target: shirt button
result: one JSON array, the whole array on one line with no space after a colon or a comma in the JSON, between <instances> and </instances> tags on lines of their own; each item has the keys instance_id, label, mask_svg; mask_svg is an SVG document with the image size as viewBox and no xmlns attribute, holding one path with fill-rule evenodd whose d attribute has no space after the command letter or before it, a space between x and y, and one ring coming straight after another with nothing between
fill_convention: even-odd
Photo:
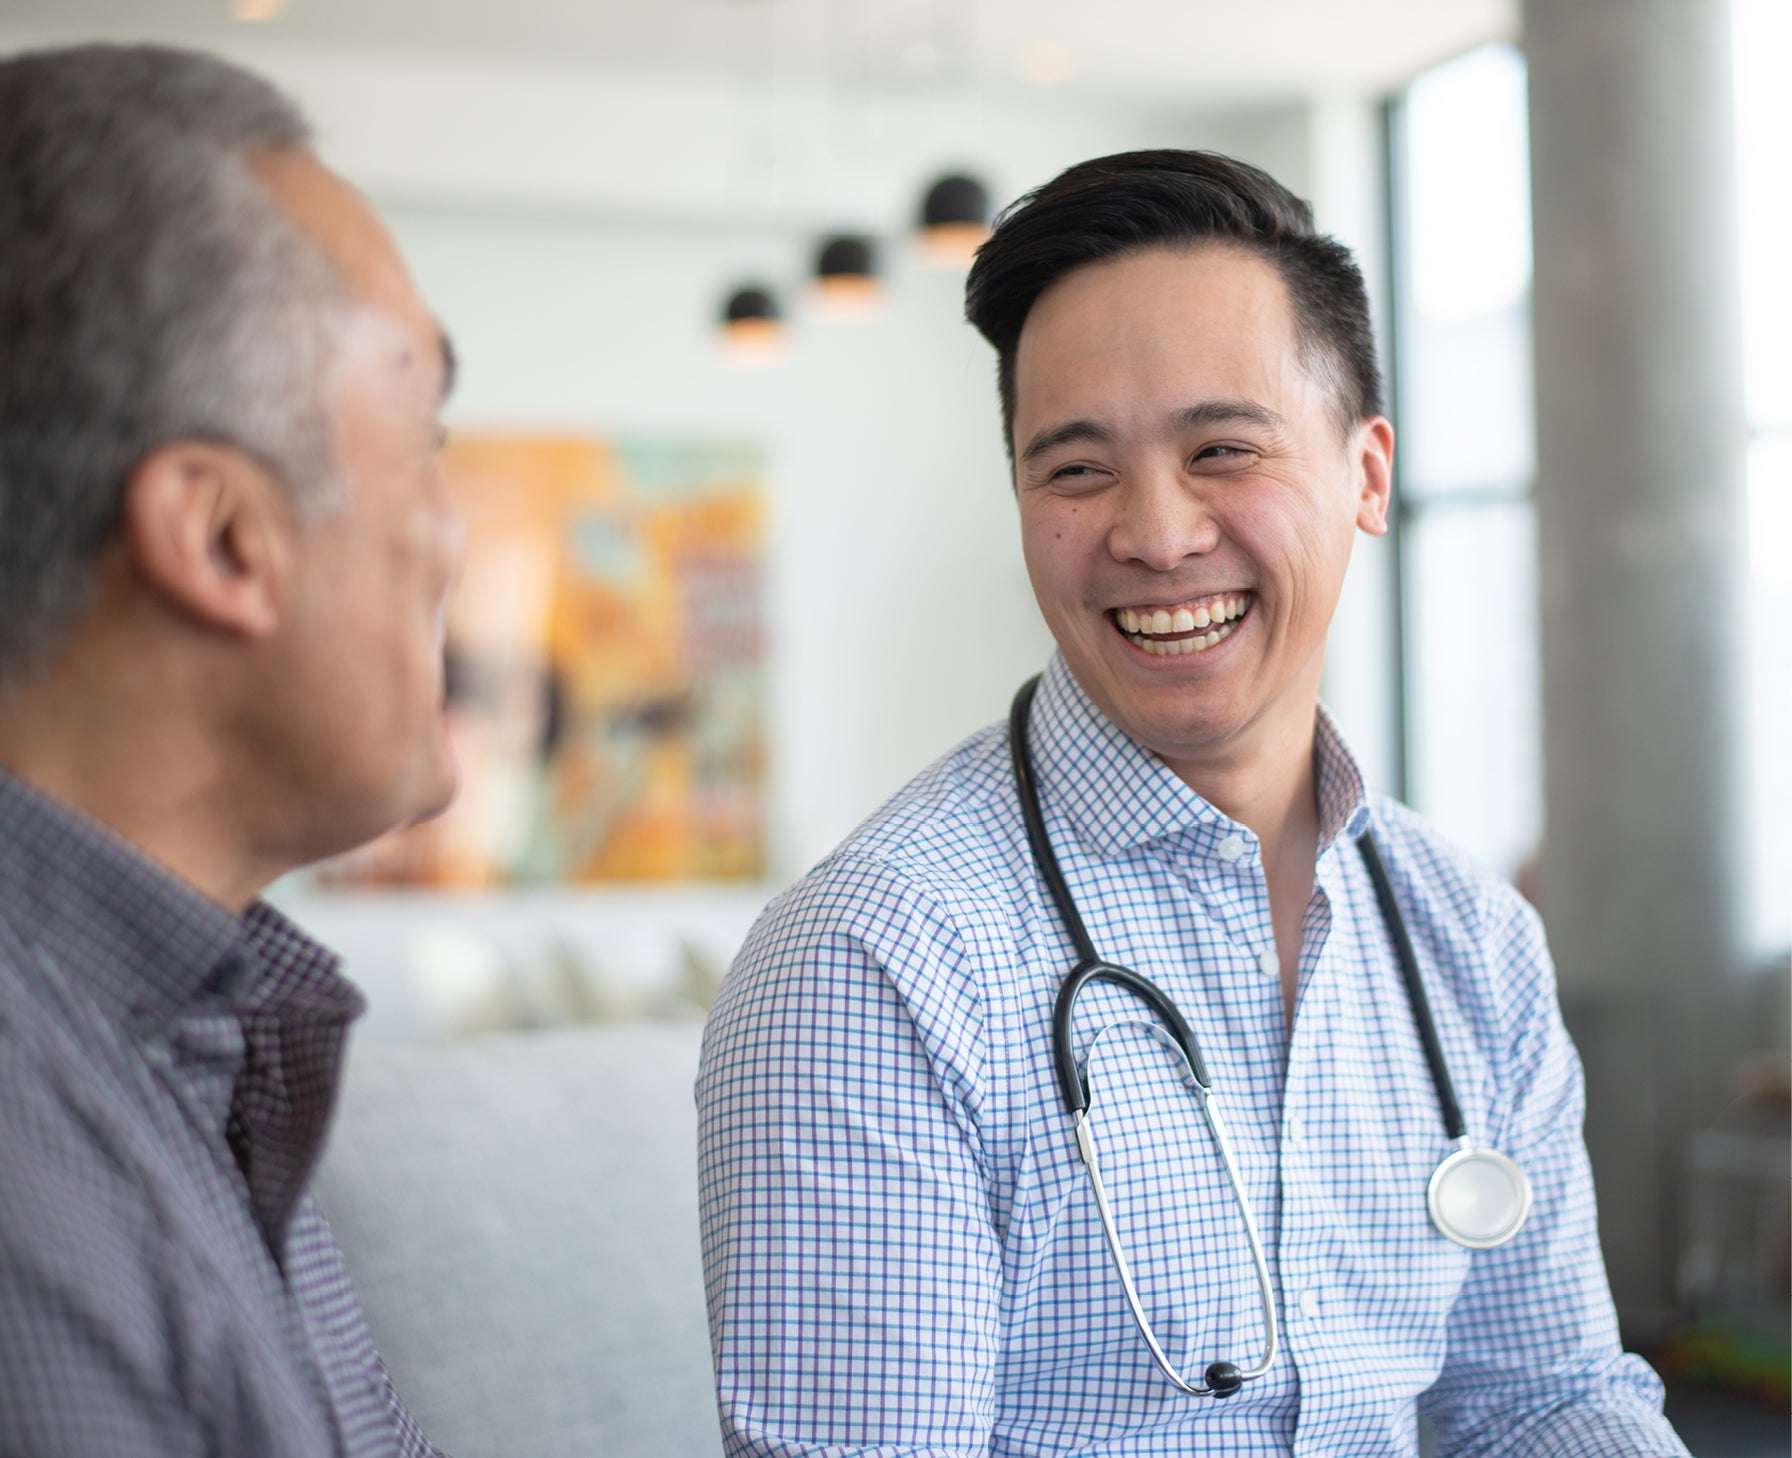
<instances>
[{"instance_id":1,"label":"shirt button","mask_svg":"<svg viewBox=\"0 0 1792 1458\"><path fill-rule=\"evenodd\" d=\"M1298 1300L1298 1305L1302 1316L1308 1319L1316 1319L1319 1314L1320 1301L1317 1291L1309 1289L1300 1293Z\"/></svg>"},{"instance_id":2,"label":"shirt button","mask_svg":"<svg viewBox=\"0 0 1792 1458\"><path fill-rule=\"evenodd\" d=\"M1289 1115L1286 1120L1286 1139L1291 1142L1296 1142L1304 1138L1304 1129L1301 1119L1296 1115Z\"/></svg>"},{"instance_id":3,"label":"shirt button","mask_svg":"<svg viewBox=\"0 0 1792 1458\"><path fill-rule=\"evenodd\" d=\"M1263 950L1260 954L1258 961L1259 970L1267 977L1278 977L1280 972L1279 960L1275 949L1271 947Z\"/></svg>"},{"instance_id":4,"label":"shirt button","mask_svg":"<svg viewBox=\"0 0 1792 1458\"><path fill-rule=\"evenodd\" d=\"M1240 835L1229 835L1214 848L1219 851L1220 859L1229 865L1234 861L1242 859L1244 855L1244 837Z\"/></svg>"}]
</instances>

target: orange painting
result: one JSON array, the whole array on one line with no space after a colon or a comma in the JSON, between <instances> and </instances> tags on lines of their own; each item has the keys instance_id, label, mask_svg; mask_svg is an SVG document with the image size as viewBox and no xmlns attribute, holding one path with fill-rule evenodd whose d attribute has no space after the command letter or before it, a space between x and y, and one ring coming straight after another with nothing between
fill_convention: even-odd
<instances>
[{"instance_id":1,"label":"orange painting","mask_svg":"<svg viewBox=\"0 0 1792 1458\"><path fill-rule=\"evenodd\" d=\"M751 448L709 443L486 434L454 441L444 467L469 529L467 564L448 613L449 720L463 779L455 804L435 821L392 834L326 868L331 884L478 886L554 881L758 879L764 868L765 778L762 485L759 458Z\"/></svg>"}]
</instances>

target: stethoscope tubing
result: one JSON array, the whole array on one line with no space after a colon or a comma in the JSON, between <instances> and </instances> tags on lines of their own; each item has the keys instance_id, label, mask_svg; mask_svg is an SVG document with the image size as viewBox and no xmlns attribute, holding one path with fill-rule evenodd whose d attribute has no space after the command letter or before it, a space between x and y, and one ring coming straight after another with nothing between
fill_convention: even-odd
<instances>
[{"instance_id":1,"label":"stethoscope tubing","mask_svg":"<svg viewBox=\"0 0 1792 1458\"><path fill-rule=\"evenodd\" d=\"M1079 1152L1090 1178L1100 1223L1135 1325L1161 1373L1176 1389L1193 1396L1214 1396L1214 1388L1191 1383L1178 1372L1156 1338L1134 1281L1106 1192L1094 1140L1084 1112L1074 1115L1074 1130ZM1217 1097L1210 1088L1203 1088L1202 1110L1221 1156L1236 1206L1244 1223L1266 1322L1265 1354L1255 1366L1238 1371L1240 1381L1259 1377L1273 1365L1278 1345L1274 1292L1254 1215L1244 1193L1225 1125L1219 1114Z\"/></svg>"},{"instance_id":2,"label":"stethoscope tubing","mask_svg":"<svg viewBox=\"0 0 1792 1458\"><path fill-rule=\"evenodd\" d=\"M1457 1145L1466 1138L1466 1126L1443 1055L1435 1023L1405 920L1399 909L1388 873L1372 834L1365 832L1358 841L1360 853L1368 868L1385 925L1390 929L1414 1021L1417 1027L1449 1141Z\"/></svg>"},{"instance_id":3,"label":"stethoscope tubing","mask_svg":"<svg viewBox=\"0 0 1792 1458\"><path fill-rule=\"evenodd\" d=\"M1260 1376L1274 1364L1278 1343L1274 1290L1254 1215L1244 1189L1217 1097L1191 1029L1173 1000L1146 977L1100 958L1077 910L1045 829L1030 757L1029 711L1040 680L1036 676L1021 687L1011 710L1010 741L1025 826L1035 862L1081 959L1058 990L1053 1020L1055 1066L1064 1099L1071 1112L1079 1154L1089 1175L1103 1232L1134 1322L1159 1370L1175 1389L1194 1396L1230 1396L1242 1381ZM1076 1063L1073 1026L1075 1005L1084 987L1096 980L1119 984L1141 999L1162 1019L1181 1054L1198 1093L1204 1118L1218 1149L1235 1204L1242 1219L1259 1288L1265 1331L1265 1354L1253 1367L1237 1369L1226 1390L1190 1382L1178 1372L1154 1334L1137 1290L1102 1179L1094 1138L1087 1119L1092 1098L1086 1077Z\"/></svg>"}]
</instances>

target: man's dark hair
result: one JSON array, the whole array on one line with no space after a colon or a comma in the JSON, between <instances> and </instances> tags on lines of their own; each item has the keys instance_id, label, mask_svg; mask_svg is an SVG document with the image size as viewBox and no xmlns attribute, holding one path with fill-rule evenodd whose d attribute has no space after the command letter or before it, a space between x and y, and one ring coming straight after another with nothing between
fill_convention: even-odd
<instances>
[{"instance_id":1,"label":"man's dark hair","mask_svg":"<svg viewBox=\"0 0 1792 1458\"><path fill-rule=\"evenodd\" d=\"M966 316L997 351L1004 438L1012 458L1015 354L1024 323L1041 292L1078 267L1155 248L1182 250L1215 244L1241 249L1273 265L1287 288L1302 363L1326 387L1340 432L1380 412L1381 387L1363 277L1346 247L1316 232L1310 207L1263 171L1213 152L1160 150L1119 154L1077 164L1005 209L970 270L966 288Z\"/></svg>"}]
</instances>

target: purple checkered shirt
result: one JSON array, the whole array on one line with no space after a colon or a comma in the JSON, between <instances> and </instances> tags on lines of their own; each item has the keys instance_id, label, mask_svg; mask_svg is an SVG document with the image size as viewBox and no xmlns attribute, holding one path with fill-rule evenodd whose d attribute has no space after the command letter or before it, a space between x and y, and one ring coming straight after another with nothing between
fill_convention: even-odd
<instances>
[{"instance_id":1,"label":"purple checkered shirt","mask_svg":"<svg viewBox=\"0 0 1792 1458\"><path fill-rule=\"evenodd\" d=\"M373 1458L435 1453L395 1394L370 1338L333 1237L306 1189L321 1152L336 1093L348 1026L364 1006L330 954L262 904L238 918L205 898L104 829L0 772L0 1458L73 1458L77 1455L338 1455Z\"/></svg>"}]
</instances>

